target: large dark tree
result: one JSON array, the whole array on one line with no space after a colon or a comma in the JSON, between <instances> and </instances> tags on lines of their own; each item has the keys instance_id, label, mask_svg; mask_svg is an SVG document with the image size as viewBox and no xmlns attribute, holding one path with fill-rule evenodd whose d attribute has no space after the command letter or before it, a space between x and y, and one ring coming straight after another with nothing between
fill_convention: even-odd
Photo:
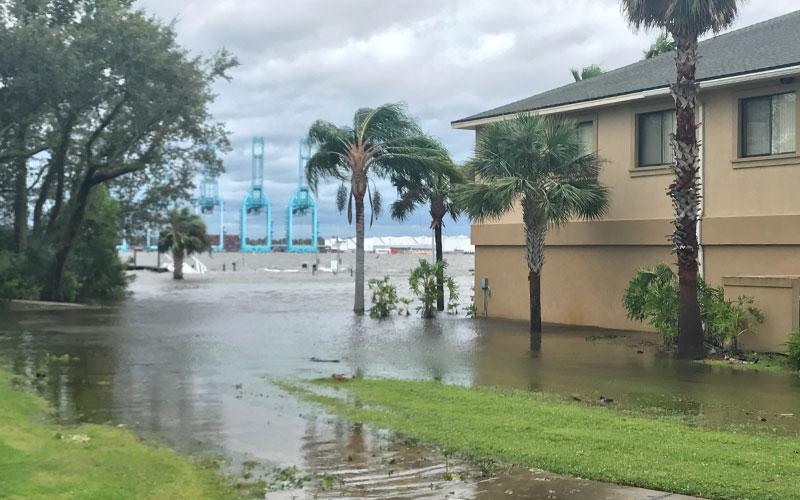
<instances>
[{"instance_id":1,"label":"large dark tree","mask_svg":"<svg viewBox=\"0 0 800 500\"><path fill-rule=\"evenodd\" d=\"M574 218L595 219L601 217L607 210L607 189L598 183L600 163L595 153L586 153L579 136L576 124L570 120L523 113L516 118L488 125L479 135L474 156L467 164L476 180L457 190L455 198L459 206L474 219L481 220L496 218L514 209L516 203L521 204L529 279L530 309L530 342L532 350L537 351L541 349L541 273L545 257L545 239L548 228L564 224Z\"/></svg>"},{"instance_id":2,"label":"large dark tree","mask_svg":"<svg viewBox=\"0 0 800 500\"><path fill-rule=\"evenodd\" d=\"M16 248L25 247L29 198L33 203L33 234L53 248L44 298L63 299L63 276L85 217L90 193L99 185L109 186L114 194L129 196L128 206L150 199L154 189L161 194L186 194L191 187L192 173L208 161L208 143L223 149L228 147L226 129L212 120L207 108L214 98L210 85L219 78L227 78L226 71L237 62L224 50L208 59L192 57L177 43L174 29L132 7L132 0L13 0L0 8L0 42L3 47L0 70L0 104L10 104L13 108L0 110L0 160L16 166L14 219L21 228L15 232ZM30 162L24 160L41 151L45 160L38 172L26 172ZM34 177L36 193L23 189L23 177ZM35 65L27 64L34 54L43 56Z\"/></svg>"},{"instance_id":3,"label":"large dark tree","mask_svg":"<svg viewBox=\"0 0 800 500\"><path fill-rule=\"evenodd\" d=\"M660 28L666 30L673 38L676 48L676 82L670 86L671 94L675 101L677 126L672 138L674 157L673 167L675 178L668 190L674 209L674 230L672 241L677 257L680 292L680 304L678 314L678 357L688 359L698 359L704 356L703 333L697 291L699 241L697 237L697 223L699 218L700 192L698 173L699 144L697 139L695 110L697 102L698 85L696 79L698 38L709 31L717 33L732 24L738 11L738 0L622 0L623 9L631 24L636 28Z\"/></svg>"}]
</instances>

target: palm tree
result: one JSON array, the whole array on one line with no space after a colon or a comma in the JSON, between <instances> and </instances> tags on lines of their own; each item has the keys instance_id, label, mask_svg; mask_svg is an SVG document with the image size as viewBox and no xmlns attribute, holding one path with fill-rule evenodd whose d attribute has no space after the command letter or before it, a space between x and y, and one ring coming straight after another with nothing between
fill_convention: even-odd
<instances>
[{"instance_id":1,"label":"palm tree","mask_svg":"<svg viewBox=\"0 0 800 500\"><path fill-rule=\"evenodd\" d=\"M667 53L675 50L675 43L671 36L667 33L661 33L654 41L648 49L643 52L645 59L650 59L663 53Z\"/></svg>"},{"instance_id":2,"label":"palm tree","mask_svg":"<svg viewBox=\"0 0 800 500\"><path fill-rule=\"evenodd\" d=\"M592 64L579 70L574 68L570 69L571 74L576 82L588 79L599 75L603 73L602 68L596 64Z\"/></svg>"},{"instance_id":3,"label":"palm tree","mask_svg":"<svg viewBox=\"0 0 800 500\"><path fill-rule=\"evenodd\" d=\"M201 217L193 213L186 207L173 209L168 213L169 225L162 229L159 237L158 252L172 251L174 269L172 277L176 280L183 280L183 266L184 258L193 254L211 250L211 241L207 234L207 228Z\"/></svg>"},{"instance_id":4,"label":"palm tree","mask_svg":"<svg viewBox=\"0 0 800 500\"><path fill-rule=\"evenodd\" d=\"M449 214L454 221L458 219L460 210L451 197L454 187L463 181L463 177L456 167L451 163L447 152L443 151L442 157L448 161L442 166L443 172L433 172L429 170L421 172L415 172L410 176L392 175L392 183L397 189L399 197L391 206L391 214L394 219L404 221L421 205L429 205L429 212L431 216L430 228L434 231L436 262L443 262L442 237L442 231L445 217ZM440 275L437 279L437 311L443 311L445 307L444 300L444 277Z\"/></svg>"},{"instance_id":5,"label":"palm tree","mask_svg":"<svg viewBox=\"0 0 800 500\"><path fill-rule=\"evenodd\" d=\"M332 177L343 182L336 200L341 211L347 206L348 222L352 223L353 207L355 202L356 236L356 268L354 312L359 315L364 313L364 201L366 196L373 208L371 222L380 209L380 196L370 179L428 169L438 169L442 163L442 147L424 134L402 104L385 104L374 108L363 108L356 111L352 125L340 127L325 121L317 121L310 127L307 140L310 146L317 149L306 164L306 174L310 188L316 192L319 180Z\"/></svg>"},{"instance_id":6,"label":"palm tree","mask_svg":"<svg viewBox=\"0 0 800 500\"><path fill-rule=\"evenodd\" d=\"M696 228L699 219L700 195L698 176L698 160L699 146L697 142L695 112L698 88L696 78L698 37L710 31L716 33L731 25L738 11L738 0L622 0L623 11L634 28L663 28L674 38L676 49L676 82L669 87L676 106L676 133L672 135L672 144L675 158L673 165L675 177L668 190L675 212L672 242L677 255L680 287L680 302L678 314L678 358L697 359L704 357L703 331L697 293L698 259L699 245Z\"/></svg>"},{"instance_id":7,"label":"palm tree","mask_svg":"<svg viewBox=\"0 0 800 500\"><path fill-rule=\"evenodd\" d=\"M530 310L530 334L531 350L538 351L541 347L541 293L540 280L544 259L544 246L547 229L561 225L576 217L590 220L600 218L606 211L608 203L607 189L598 183L600 161L594 153L585 153L576 125L572 120L530 114L521 114L515 118L487 126L479 135L474 157L466 164L476 177L476 182L468 184L456 192L456 202L475 220L494 219L511 210L517 202L521 203L529 276Z\"/></svg>"}]
</instances>

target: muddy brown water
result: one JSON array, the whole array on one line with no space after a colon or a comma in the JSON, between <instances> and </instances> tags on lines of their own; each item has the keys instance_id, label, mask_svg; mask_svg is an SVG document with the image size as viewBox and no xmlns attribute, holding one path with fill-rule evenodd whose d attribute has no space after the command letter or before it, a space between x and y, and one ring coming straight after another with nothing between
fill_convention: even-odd
<instances>
[{"instance_id":1,"label":"muddy brown water","mask_svg":"<svg viewBox=\"0 0 800 500\"><path fill-rule=\"evenodd\" d=\"M186 453L219 453L241 475L241 464L258 463L251 476L265 476L275 490L267 497L290 498L303 496L429 498L649 498L656 494L513 468L483 479L476 467L445 459L439 452L400 443L378 430L348 423L280 391L267 381L276 378L306 379L340 373L379 377L434 379L456 384L496 386L551 392L593 404L604 398L619 410L673 417L708 427L794 435L800 434L800 378L791 374L755 372L677 362L658 353L658 340L650 334L548 326L541 355L530 355L525 324L509 322L442 315L433 322L406 316L381 322L352 316L352 278L347 270L353 256L344 256L343 273L309 271L317 256L217 254L202 257L210 272L174 283L168 275L138 272L131 299L111 309L3 312L0 318L0 363L31 380L33 388L51 402L63 422L88 421L128 426L142 436L160 439ZM405 291L407 276L418 256L367 256L368 277L388 275ZM464 305L470 301L473 259L471 255L450 255L450 270L460 284ZM298 472L276 477L275 470L296 465ZM321 269L330 267L330 256L319 255ZM50 359L65 354L72 358L67 362ZM140 265L155 257L139 254ZM311 358L340 361L336 363L312 362Z\"/></svg>"}]
</instances>

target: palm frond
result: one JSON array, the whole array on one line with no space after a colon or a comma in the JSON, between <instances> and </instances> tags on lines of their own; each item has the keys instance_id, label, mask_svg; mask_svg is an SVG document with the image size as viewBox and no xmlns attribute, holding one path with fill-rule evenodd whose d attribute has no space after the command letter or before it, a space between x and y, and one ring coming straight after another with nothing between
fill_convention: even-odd
<instances>
[{"instance_id":1,"label":"palm frond","mask_svg":"<svg viewBox=\"0 0 800 500\"><path fill-rule=\"evenodd\" d=\"M508 177L497 177L488 181L483 179L477 183L463 185L455 189L453 196L455 203L474 220L481 221L496 219L511 210L514 203L525 193L524 182L518 178Z\"/></svg>"},{"instance_id":2,"label":"palm frond","mask_svg":"<svg viewBox=\"0 0 800 500\"><path fill-rule=\"evenodd\" d=\"M388 103L374 108L363 108L358 110L354 117L354 129L359 140L368 145L383 144L407 137L423 135L415 120L409 116L406 105L402 103Z\"/></svg>"},{"instance_id":3,"label":"palm frond","mask_svg":"<svg viewBox=\"0 0 800 500\"><path fill-rule=\"evenodd\" d=\"M350 191L346 185L343 182L339 187L337 191L336 198L336 203L337 209L340 213L344 211L349 195Z\"/></svg>"},{"instance_id":4,"label":"palm frond","mask_svg":"<svg viewBox=\"0 0 800 500\"><path fill-rule=\"evenodd\" d=\"M622 9L625 16L633 27L637 29L664 28L674 34L697 37L709 31L717 33L731 25L737 16L739 0L622 0Z\"/></svg>"},{"instance_id":5,"label":"palm frond","mask_svg":"<svg viewBox=\"0 0 800 500\"><path fill-rule=\"evenodd\" d=\"M426 198L425 194L427 190L422 189L420 186L415 187L411 187L402 190L398 199L391 204L391 218L401 221L406 220L417 207L425 202Z\"/></svg>"},{"instance_id":6,"label":"palm frond","mask_svg":"<svg viewBox=\"0 0 800 500\"><path fill-rule=\"evenodd\" d=\"M317 192L319 181L326 178L334 178L346 181L349 169L346 159L348 146L353 140L353 131L345 127L338 127L328 122L318 120L311 125L307 138L308 145L315 148L315 152L307 162L305 170L307 181L312 191Z\"/></svg>"}]
</instances>

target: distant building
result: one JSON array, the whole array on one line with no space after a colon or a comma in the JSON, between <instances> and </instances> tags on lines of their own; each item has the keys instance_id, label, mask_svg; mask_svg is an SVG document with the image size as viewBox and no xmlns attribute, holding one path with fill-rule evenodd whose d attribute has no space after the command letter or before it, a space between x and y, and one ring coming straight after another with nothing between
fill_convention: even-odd
<instances>
[{"instance_id":1,"label":"distant building","mask_svg":"<svg viewBox=\"0 0 800 500\"><path fill-rule=\"evenodd\" d=\"M432 253L432 237L428 236L411 237L407 236L399 237L373 237L365 238L365 251L386 254L395 254L404 253L421 254ZM470 237L465 235L443 236L442 240L443 252L448 253L474 253L474 247L470 241ZM326 251L355 252L355 238L332 238L324 240Z\"/></svg>"}]
</instances>

